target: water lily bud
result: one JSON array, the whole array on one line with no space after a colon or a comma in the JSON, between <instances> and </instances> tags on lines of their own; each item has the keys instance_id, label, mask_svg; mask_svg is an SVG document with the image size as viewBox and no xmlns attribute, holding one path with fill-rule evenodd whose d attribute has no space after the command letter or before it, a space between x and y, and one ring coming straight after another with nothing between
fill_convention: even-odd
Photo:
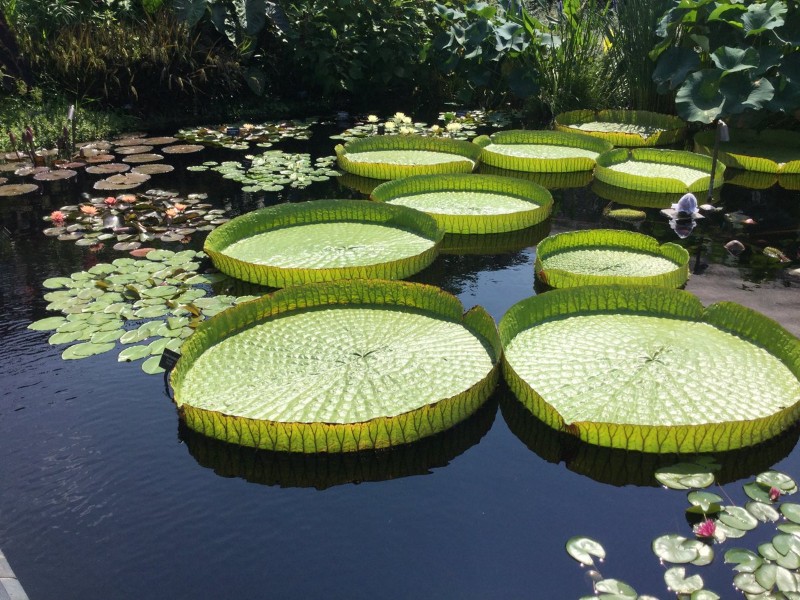
<instances>
[{"instance_id":1,"label":"water lily bud","mask_svg":"<svg viewBox=\"0 0 800 600\"><path fill-rule=\"evenodd\" d=\"M774 486L770 488L769 495L770 500L773 502L777 501L780 498L781 494L781 490Z\"/></svg>"}]
</instances>

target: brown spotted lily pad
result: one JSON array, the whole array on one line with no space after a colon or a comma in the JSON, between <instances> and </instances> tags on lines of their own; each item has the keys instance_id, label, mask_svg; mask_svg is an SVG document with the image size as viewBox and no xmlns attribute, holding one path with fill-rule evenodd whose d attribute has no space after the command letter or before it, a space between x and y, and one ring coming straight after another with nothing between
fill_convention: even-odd
<instances>
[{"instance_id":1,"label":"brown spotted lily pad","mask_svg":"<svg viewBox=\"0 0 800 600\"><path fill-rule=\"evenodd\" d=\"M131 173L138 173L150 175L160 174L172 172L175 168L171 165L158 163L154 163L150 164L145 164L139 165L132 170Z\"/></svg>"},{"instance_id":2,"label":"brown spotted lily pad","mask_svg":"<svg viewBox=\"0 0 800 600\"><path fill-rule=\"evenodd\" d=\"M135 154L127 156L122 159L123 162L135 164L144 163L156 162L161 160L164 158L162 155L153 153L151 154Z\"/></svg>"},{"instance_id":3,"label":"brown spotted lily pad","mask_svg":"<svg viewBox=\"0 0 800 600\"><path fill-rule=\"evenodd\" d=\"M0 196L5 197L20 196L35 191L39 189L36 184L11 184L7 185L0 185Z\"/></svg>"},{"instance_id":4,"label":"brown spotted lily pad","mask_svg":"<svg viewBox=\"0 0 800 600\"><path fill-rule=\"evenodd\" d=\"M37 181L57 181L71 179L77 176L77 171L66 169L58 169L56 170L51 170L40 172L34 175L33 179Z\"/></svg>"},{"instance_id":5,"label":"brown spotted lily pad","mask_svg":"<svg viewBox=\"0 0 800 600\"><path fill-rule=\"evenodd\" d=\"M87 163L94 164L109 162L113 161L115 157L110 154L96 154L94 155L84 156L83 158Z\"/></svg>"},{"instance_id":6,"label":"brown spotted lily pad","mask_svg":"<svg viewBox=\"0 0 800 600\"><path fill-rule=\"evenodd\" d=\"M130 155L135 154L148 153L153 150L154 146L150 145L133 145L129 146L123 146L119 147L115 150L117 154L124 155Z\"/></svg>"},{"instance_id":7,"label":"brown spotted lily pad","mask_svg":"<svg viewBox=\"0 0 800 600\"><path fill-rule=\"evenodd\" d=\"M124 174L118 174L96 182L93 187L98 190L116 190L131 189L141 184L150 179L150 176L142 173L126 173Z\"/></svg>"},{"instance_id":8,"label":"brown spotted lily pad","mask_svg":"<svg viewBox=\"0 0 800 600\"><path fill-rule=\"evenodd\" d=\"M108 175L122 173L126 172L131 169L130 165L121 163L106 163L104 164L91 166L86 168L86 172L96 175Z\"/></svg>"},{"instance_id":9,"label":"brown spotted lily pad","mask_svg":"<svg viewBox=\"0 0 800 600\"><path fill-rule=\"evenodd\" d=\"M141 140L141 143L150 144L150 145L159 146L173 143L178 141L176 137L163 136L161 137L155 137L145 138Z\"/></svg>"},{"instance_id":10,"label":"brown spotted lily pad","mask_svg":"<svg viewBox=\"0 0 800 600\"><path fill-rule=\"evenodd\" d=\"M165 146L161 148L161 152L168 154L185 154L198 152L203 150L204 146L196 144L179 144L175 145Z\"/></svg>"}]
</instances>

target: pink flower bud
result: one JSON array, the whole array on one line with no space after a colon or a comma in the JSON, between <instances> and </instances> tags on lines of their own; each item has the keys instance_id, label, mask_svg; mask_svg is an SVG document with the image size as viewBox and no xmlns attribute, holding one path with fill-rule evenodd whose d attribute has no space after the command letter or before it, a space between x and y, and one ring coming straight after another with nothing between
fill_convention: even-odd
<instances>
[{"instance_id":1,"label":"pink flower bud","mask_svg":"<svg viewBox=\"0 0 800 600\"><path fill-rule=\"evenodd\" d=\"M774 487L771 487L769 493L769 497L772 502L775 502L780 498L781 494L781 490L776 487L772 486Z\"/></svg>"}]
</instances>

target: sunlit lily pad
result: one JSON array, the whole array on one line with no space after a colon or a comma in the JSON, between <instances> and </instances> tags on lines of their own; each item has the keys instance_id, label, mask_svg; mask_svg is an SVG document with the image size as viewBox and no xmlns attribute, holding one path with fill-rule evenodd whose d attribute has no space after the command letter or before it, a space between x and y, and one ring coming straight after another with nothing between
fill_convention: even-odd
<instances>
[{"instance_id":1,"label":"sunlit lily pad","mask_svg":"<svg viewBox=\"0 0 800 600\"><path fill-rule=\"evenodd\" d=\"M75 178L77 175L76 171L68 169L57 169L53 170L49 170L35 174L33 178L36 181L42 181L49 182L66 180Z\"/></svg>"},{"instance_id":2,"label":"sunlit lily pad","mask_svg":"<svg viewBox=\"0 0 800 600\"><path fill-rule=\"evenodd\" d=\"M144 164L138 165L130 171L136 173L150 175L169 173L175 170L172 165L156 163L152 163L148 164Z\"/></svg>"},{"instance_id":3,"label":"sunlit lily pad","mask_svg":"<svg viewBox=\"0 0 800 600\"><path fill-rule=\"evenodd\" d=\"M410 135L406 136L388 135L355 140L344 145L337 145L335 149L339 167L349 173L377 179L396 179L413 175L455 173L468 173L473 171L478 162L481 150L479 146L469 142Z\"/></svg>"},{"instance_id":4,"label":"sunlit lily pad","mask_svg":"<svg viewBox=\"0 0 800 600\"><path fill-rule=\"evenodd\" d=\"M267 151L259 155L246 157L244 161L225 161L221 163L211 161L192 167L187 167L187 170L196 171L211 169L221 174L225 178L244 184L243 190L249 192L276 192L288 187L301 189L309 186L316 182L325 181L340 174L330 167L335 162L335 157L322 157L312 160L310 154L298 154L279 151Z\"/></svg>"},{"instance_id":5,"label":"sunlit lily pad","mask_svg":"<svg viewBox=\"0 0 800 600\"><path fill-rule=\"evenodd\" d=\"M432 217L405 207L350 200L318 200L309 202L279 205L247 213L221 226L206 237L205 250L218 269L236 278L273 287L280 287L305 282L352 278L402 279L428 266L435 258L443 233Z\"/></svg>"},{"instance_id":6,"label":"sunlit lily pad","mask_svg":"<svg viewBox=\"0 0 800 600\"><path fill-rule=\"evenodd\" d=\"M599 542L587 537L576 536L568 540L566 544L567 552L576 560L582 564L587 565L594 565L594 558L604 559L606 555L605 549Z\"/></svg>"},{"instance_id":7,"label":"sunlit lily pad","mask_svg":"<svg viewBox=\"0 0 800 600\"><path fill-rule=\"evenodd\" d=\"M122 158L122 162L131 164L150 163L160 161L164 158L162 155L153 153L143 153L141 154L135 154L126 156Z\"/></svg>"},{"instance_id":8,"label":"sunlit lily pad","mask_svg":"<svg viewBox=\"0 0 800 600\"><path fill-rule=\"evenodd\" d=\"M122 173L129 171L131 169L130 165L119 163L105 163L98 165L93 165L86 168L86 172L95 175L108 175Z\"/></svg>"},{"instance_id":9,"label":"sunlit lily pad","mask_svg":"<svg viewBox=\"0 0 800 600\"><path fill-rule=\"evenodd\" d=\"M587 109L562 113L556 116L554 124L556 130L578 132L594 136L610 142L615 146L627 147L660 146L672 144L683 139L686 131L686 124L680 119L674 116L645 111L615 110L592 111Z\"/></svg>"},{"instance_id":10,"label":"sunlit lily pad","mask_svg":"<svg viewBox=\"0 0 800 600\"><path fill-rule=\"evenodd\" d=\"M128 155L144 153L148 153L152 151L154 147L151 145L131 145L129 146L121 146L115 149L115 153L122 155Z\"/></svg>"},{"instance_id":11,"label":"sunlit lily pad","mask_svg":"<svg viewBox=\"0 0 800 600\"><path fill-rule=\"evenodd\" d=\"M602 153L612 149L612 143L591 136L564 132L528 130L499 131L491 136L481 136L472 141L482 148L480 157L481 163L504 169L528 172L559 173L589 171L594 168L597 157Z\"/></svg>"},{"instance_id":12,"label":"sunlit lily pad","mask_svg":"<svg viewBox=\"0 0 800 600\"><path fill-rule=\"evenodd\" d=\"M425 212L433 216L445 232L453 234L491 234L523 229L539 224L549 216L552 206L552 195L545 189L533 183L518 179L481 175L455 174L451 175L421 175L383 183L372 192L370 199L398 206L404 206Z\"/></svg>"},{"instance_id":13,"label":"sunlit lily pad","mask_svg":"<svg viewBox=\"0 0 800 600\"><path fill-rule=\"evenodd\" d=\"M689 275L688 269L689 255L685 249L673 243L659 245L656 239L636 232L601 229L561 233L547 238L538 245L535 262L536 276L547 285L556 288L609 283L627 283L673 287L679 287L685 284Z\"/></svg>"},{"instance_id":14,"label":"sunlit lily pad","mask_svg":"<svg viewBox=\"0 0 800 600\"><path fill-rule=\"evenodd\" d=\"M176 144L162 147L160 151L166 154L184 154L195 153L203 150L204 146L197 144Z\"/></svg>"},{"instance_id":15,"label":"sunlit lily pad","mask_svg":"<svg viewBox=\"0 0 800 600\"><path fill-rule=\"evenodd\" d=\"M469 416L484 402L495 386L499 345L493 320L480 306L463 315L459 300L431 286L376 280L350 281L294 286L229 309L202 325L182 348L182 357L170 376L180 414L190 428L229 442L272 450L302 452L342 452L385 447L408 443L444 430ZM262 349L258 352L250 352L251 343Z\"/></svg>"},{"instance_id":16,"label":"sunlit lily pad","mask_svg":"<svg viewBox=\"0 0 800 600\"><path fill-rule=\"evenodd\" d=\"M704 309L695 296L675 289L633 286L586 286L551 291L515 304L501 320L500 330L505 348L504 370L508 384L529 410L548 425L593 444L651 452L702 452L726 450L752 445L770 438L791 426L800 414L800 341L769 318L735 303L722 302Z\"/></svg>"}]
</instances>

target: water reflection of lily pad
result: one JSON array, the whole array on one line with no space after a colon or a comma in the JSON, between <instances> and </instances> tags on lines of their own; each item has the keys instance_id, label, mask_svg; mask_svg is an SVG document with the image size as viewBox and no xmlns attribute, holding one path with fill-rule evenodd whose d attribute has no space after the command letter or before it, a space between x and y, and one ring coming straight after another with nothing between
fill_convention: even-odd
<instances>
[{"instance_id":1,"label":"water reflection of lily pad","mask_svg":"<svg viewBox=\"0 0 800 600\"><path fill-rule=\"evenodd\" d=\"M718 145L718 159L728 167L750 171L775 174L781 173L792 174L800 174L800 133L795 131L766 129L761 131L732 128L728 130L730 140ZM695 150L712 156L715 143L716 129L700 131L694 136Z\"/></svg>"},{"instance_id":2,"label":"water reflection of lily pad","mask_svg":"<svg viewBox=\"0 0 800 600\"><path fill-rule=\"evenodd\" d=\"M520 178L535 182L548 190L571 188L579 188L584 187L592 181L593 175L592 171L583 171L564 173L536 173L503 169L484 164L480 164L478 172L482 174L486 174Z\"/></svg>"},{"instance_id":3,"label":"water reflection of lily pad","mask_svg":"<svg viewBox=\"0 0 800 600\"><path fill-rule=\"evenodd\" d=\"M303 454L274 452L226 443L200 434L188 428L183 421L179 422L179 437L197 463L223 477L237 477L256 484L285 487L309 487L324 489L339 485L378 481L429 474L432 469L445 466L479 442L491 427L497 413L497 403L490 399L471 416L448 430L413 443L377 451L342 453Z\"/></svg>"},{"instance_id":4,"label":"water reflection of lily pad","mask_svg":"<svg viewBox=\"0 0 800 600\"><path fill-rule=\"evenodd\" d=\"M143 259L120 258L110 263L98 263L86 271L74 273L69 277L50 278L43 283L48 310L60 312L65 316L43 318L29 325L29 329L53 332L48 341L55 345L70 344L62 353L64 360L81 359L115 349L119 344L126 345L149 341L146 346L131 346L120 353L119 362L153 358L144 370L149 373L157 372L158 355L166 348L177 351L184 340L204 318L225 308L253 297L211 296L209 287L210 279L197 272L204 254L190 250L176 253L164 250L153 250Z\"/></svg>"},{"instance_id":5,"label":"water reflection of lily pad","mask_svg":"<svg viewBox=\"0 0 800 600\"><path fill-rule=\"evenodd\" d=\"M473 254L488 255L504 254L517 251L534 246L546 238L550 231L552 220L548 219L538 224L521 230L492 234L445 234L440 247L440 254L457 255L469 255Z\"/></svg>"},{"instance_id":6,"label":"water reflection of lily pad","mask_svg":"<svg viewBox=\"0 0 800 600\"><path fill-rule=\"evenodd\" d=\"M647 192L615 186L595 179L592 183L591 188L596 195L602 198L630 206L642 208L669 208L672 204L677 202L681 198L681 193L667 193ZM712 201L718 201L720 196L720 188L716 188L713 194Z\"/></svg>"}]
</instances>

